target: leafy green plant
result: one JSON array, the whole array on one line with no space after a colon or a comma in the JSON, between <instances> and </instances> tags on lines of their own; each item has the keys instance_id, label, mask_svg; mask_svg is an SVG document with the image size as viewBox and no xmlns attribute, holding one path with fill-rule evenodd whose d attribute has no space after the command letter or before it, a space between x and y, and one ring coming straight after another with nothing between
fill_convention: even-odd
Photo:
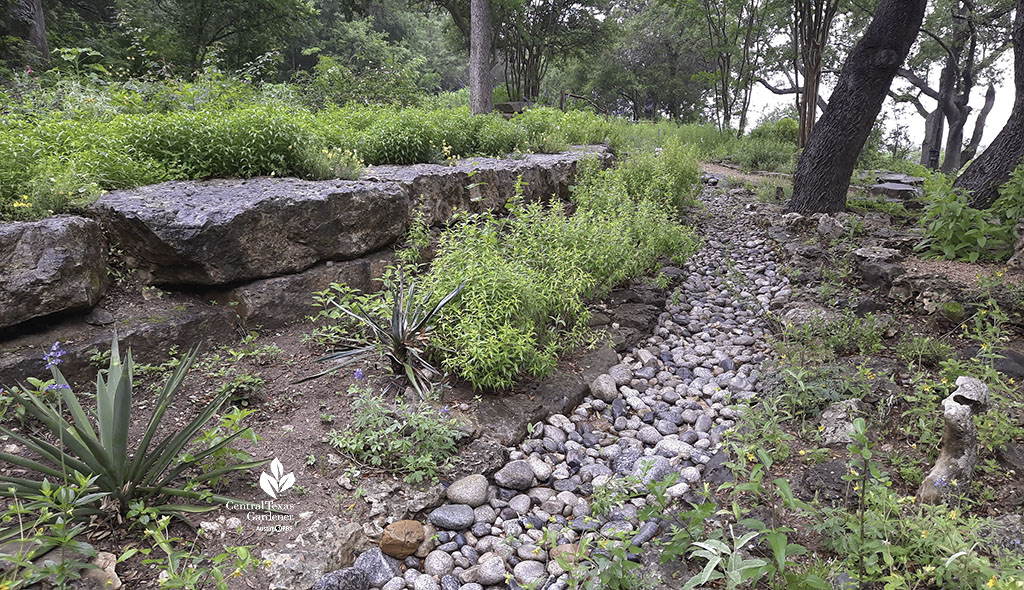
<instances>
[{"instance_id":1,"label":"leafy green plant","mask_svg":"<svg viewBox=\"0 0 1024 590\"><path fill-rule=\"evenodd\" d=\"M1003 219L997 210L982 211L968 206L967 197L954 189L953 179L937 173L924 183L927 197L924 213L919 222L925 231L925 238L915 249L933 257L971 261L1004 259L1012 253L1015 221L1019 218L1021 209L1019 205L1009 205L1010 195L1016 194L1016 189L1006 190L1007 200L1000 204L1008 215L1018 215L1015 219ZM1017 182L1024 182L1024 172L1020 177ZM1012 202L1024 200L1016 196ZM1011 183L1011 187L1017 187L1018 183Z\"/></svg>"},{"instance_id":2,"label":"leafy green plant","mask_svg":"<svg viewBox=\"0 0 1024 590\"><path fill-rule=\"evenodd\" d=\"M704 568L696 575L690 578L683 586L683 590L691 590L715 580L722 579L725 583L725 587L731 590L749 582L753 586L764 574L764 568L769 562L758 558L744 558L743 549L760 535L760 531L749 531L737 538L730 524L731 545L719 539L710 539L694 542L690 554L691 559L698 558L706 561Z\"/></svg>"},{"instance_id":3,"label":"leafy green plant","mask_svg":"<svg viewBox=\"0 0 1024 590\"><path fill-rule=\"evenodd\" d=\"M258 375L245 372L237 372L231 379L221 384L217 389L217 395L227 397L228 403L244 406L249 406L253 397L261 393L266 384L265 380Z\"/></svg>"},{"instance_id":4,"label":"leafy green plant","mask_svg":"<svg viewBox=\"0 0 1024 590\"><path fill-rule=\"evenodd\" d=\"M0 553L0 557L5 563L4 573L0 573L0 586L11 590L31 586L45 580L60 586L81 578L81 571L90 565L85 560L96 556L94 547L83 540L89 525L75 521L75 514L90 507L107 495L93 491L96 478L76 474L74 480L61 485L53 485L48 479L42 482L37 492L20 497L14 492L0 519L0 541L4 548ZM37 558L47 554L46 559L41 561Z\"/></svg>"},{"instance_id":5,"label":"leafy green plant","mask_svg":"<svg viewBox=\"0 0 1024 590\"><path fill-rule=\"evenodd\" d=\"M163 552L164 557L144 559L144 564L157 566L165 575L160 584L161 588L201 589L212 588L219 590L227 590L232 587L231 579L240 577L247 571L256 568L264 563L250 552L251 546L225 546L221 552L211 556L198 543L203 530L200 530L190 544L182 538L170 536L168 530L170 518L165 516L150 521L146 527L145 532L155 546Z\"/></svg>"},{"instance_id":6,"label":"leafy green plant","mask_svg":"<svg viewBox=\"0 0 1024 590\"><path fill-rule=\"evenodd\" d=\"M210 449L215 451L198 462L203 472L215 472L223 474L209 480L209 485L214 488L225 484L232 471L225 471L231 465L252 462L252 458L247 452L231 444L220 446L221 442L229 439L246 440L255 445L262 439L249 427L243 425L243 421L256 413L256 409L242 409L234 407L219 417L219 422L211 428L203 430L190 444L188 450L182 453L181 458L182 463L196 463L196 455Z\"/></svg>"},{"instance_id":7,"label":"leafy green plant","mask_svg":"<svg viewBox=\"0 0 1024 590\"><path fill-rule=\"evenodd\" d=\"M354 415L347 429L341 432L335 431L328 432L328 443L363 464L404 474L406 481L416 483L433 478L451 463L456 454L458 440L463 436L454 419L447 415L447 408L437 411L422 403L413 407L398 399L390 406L381 395L372 394L365 387L354 385L349 388L349 393L354 396L353 403Z\"/></svg>"},{"instance_id":8,"label":"leafy green plant","mask_svg":"<svg viewBox=\"0 0 1024 590\"><path fill-rule=\"evenodd\" d=\"M169 503L170 499L181 499L191 502L225 503L234 500L227 497L175 487L176 481L198 463L229 444L242 433L238 433L195 455L192 461L184 462L179 459L182 450L227 400L226 395L219 395L183 428L166 434L158 443L153 442L166 426L162 421L198 351L187 354L167 381L157 398L154 409L138 441L130 440L132 421L132 390L134 367L130 352L121 360L116 337L112 341L110 362L105 379L102 375L97 377L96 411L87 413L55 364L62 352L55 347L48 356L48 363L61 394L59 407L54 408L38 399L13 392L15 399L25 407L27 413L45 426L47 434L20 434L0 425L1 431L30 450L39 459L29 459L19 455L0 453L0 459L56 481L65 481L78 475L95 475L92 491L104 493L116 512L126 514L133 499L157 505L161 512L175 515L212 510L215 506ZM47 482L12 476L0 476L0 495L20 495L39 494ZM265 460L230 465L220 470L192 475L191 485L207 482L233 471L244 470L261 465ZM84 505L75 511L74 518L103 515L103 508Z\"/></svg>"}]
</instances>

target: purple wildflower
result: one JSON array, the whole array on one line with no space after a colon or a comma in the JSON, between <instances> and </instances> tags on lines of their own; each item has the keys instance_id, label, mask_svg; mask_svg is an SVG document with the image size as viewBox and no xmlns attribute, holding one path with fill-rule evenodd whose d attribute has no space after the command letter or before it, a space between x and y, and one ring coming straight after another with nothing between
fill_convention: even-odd
<instances>
[{"instance_id":1,"label":"purple wildflower","mask_svg":"<svg viewBox=\"0 0 1024 590\"><path fill-rule=\"evenodd\" d=\"M50 384L45 387L44 391L48 392L62 390L68 390L71 388L65 384Z\"/></svg>"},{"instance_id":2,"label":"purple wildflower","mask_svg":"<svg viewBox=\"0 0 1024 590\"><path fill-rule=\"evenodd\" d=\"M60 342L56 341L52 346L49 352L44 355L43 359L46 363L45 368L50 369L60 364L62 361L61 357L65 355L67 352L60 347Z\"/></svg>"},{"instance_id":3,"label":"purple wildflower","mask_svg":"<svg viewBox=\"0 0 1024 590\"><path fill-rule=\"evenodd\" d=\"M943 478L939 477L935 479L933 483L934 487L943 487L947 485L947 483Z\"/></svg>"},{"instance_id":4,"label":"purple wildflower","mask_svg":"<svg viewBox=\"0 0 1024 590\"><path fill-rule=\"evenodd\" d=\"M451 408L447 404L440 409L441 413L446 415L450 413Z\"/></svg>"},{"instance_id":5,"label":"purple wildflower","mask_svg":"<svg viewBox=\"0 0 1024 590\"><path fill-rule=\"evenodd\" d=\"M353 373L353 377L357 380L361 380L365 377L362 370L357 368Z\"/></svg>"}]
</instances>

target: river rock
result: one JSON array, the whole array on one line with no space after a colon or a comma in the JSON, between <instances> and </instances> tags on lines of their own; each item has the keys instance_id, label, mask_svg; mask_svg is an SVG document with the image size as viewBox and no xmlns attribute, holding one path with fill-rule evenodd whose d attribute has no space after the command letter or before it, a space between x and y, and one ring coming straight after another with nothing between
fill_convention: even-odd
<instances>
[{"instance_id":1,"label":"river rock","mask_svg":"<svg viewBox=\"0 0 1024 590\"><path fill-rule=\"evenodd\" d=\"M400 520L385 527L382 533L379 545L382 552L396 558L403 559L415 553L418 548L424 541L425 533L423 525L417 521L409 520Z\"/></svg>"},{"instance_id":2,"label":"river rock","mask_svg":"<svg viewBox=\"0 0 1024 590\"><path fill-rule=\"evenodd\" d=\"M455 504L465 504L475 508L485 503L487 499L488 481L486 477L480 474L472 474L455 481L447 488L446 493L448 499Z\"/></svg>"}]
</instances>

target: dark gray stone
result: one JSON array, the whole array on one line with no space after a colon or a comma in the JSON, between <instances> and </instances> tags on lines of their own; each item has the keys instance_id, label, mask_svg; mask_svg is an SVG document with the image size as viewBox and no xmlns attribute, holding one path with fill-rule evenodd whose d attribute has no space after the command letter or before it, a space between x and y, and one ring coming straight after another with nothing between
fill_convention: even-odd
<instances>
[{"instance_id":1,"label":"dark gray stone","mask_svg":"<svg viewBox=\"0 0 1024 590\"><path fill-rule=\"evenodd\" d=\"M264 329L273 329L302 320L314 312L311 294L328 288L331 283L341 283L363 292L374 292L379 284L371 280L375 276L374 269L383 265L385 259L381 256L381 264L374 264L375 260L365 257L356 260L320 263L304 271L279 277L258 280L232 289L225 299L238 304L235 308L246 326L259 326Z\"/></svg>"},{"instance_id":2,"label":"dark gray stone","mask_svg":"<svg viewBox=\"0 0 1024 590\"><path fill-rule=\"evenodd\" d=\"M400 561L392 557L383 554L378 547L374 547L365 551L356 558L353 567L363 571L367 576L371 586L379 587L386 583L392 578L400 574Z\"/></svg>"},{"instance_id":3,"label":"dark gray stone","mask_svg":"<svg viewBox=\"0 0 1024 590\"><path fill-rule=\"evenodd\" d=\"M322 577L313 585L312 590L368 590L371 584L369 577L365 571L356 567L350 567L334 571Z\"/></svg>"},{"instance_id":4,"label":"dark gray stone","mask_svg":"<svg viewBox=\"0 0 1024 590\"><path fill-rule=\"evenodd\" d=\"M441 529L454 530L464 530L469 528L474 524L475 518L473 508L467 505L461 504L445 504L433 510L428 517L428 521Z\"/></svg>"},{"instance_id":5,"label":"dark gray stone","mask_svg":"<svg viewBox=\"0 0 1024 590\"><path fill-rule=\"evenodd\" d=\"M147 283L213 285L271 277L305 270L321 260L343 260L355 258L390 245L403 235L408 224L410 204L406 192L396 184L340 181L308 181L291 178L256 178L243 180L177 181L108 193L91 206L124 250L129 263Z\"/></svg>"},{"instance_id":6,"label":"dark gray stone","mask_svg":"<svg viewBox=\"0 0 1024 590\"><path fill-rule=\"evenodd\" d=\"M74 216L57 216L37 221L0 224L0 311L0 328L11 326L33 319L61 312L87 309L95 305L103 295L109 283L107 267L107 245L99 224L92 220Z\"/></svg>"}]
</instances>

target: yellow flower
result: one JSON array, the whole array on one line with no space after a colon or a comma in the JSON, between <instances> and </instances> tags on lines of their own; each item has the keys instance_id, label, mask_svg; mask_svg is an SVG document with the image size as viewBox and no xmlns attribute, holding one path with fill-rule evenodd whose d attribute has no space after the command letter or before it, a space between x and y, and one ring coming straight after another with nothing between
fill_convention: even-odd
<instances>
[{"instance_id":1,"label":"yellow flower","mask_svg":"<svg viewBox=\"0 0 1024 590\"><path fill-rule=\"evenodd\" d=\"M806 454L806 451L803 449L802 448L799 452L799 456L800 455L802 456Z\"/></svg>"},{"instance_id":2,"label":"yellow flower","mask_svg":"<svg viewBox=\"0 0 1024 590\"><path fill-rule=\"evenodd\" d=\"M955 510L951 510L949 513L949 517L952 519L956 519L957 517L957 511Z\"/></svg>"},{"instance_id":3,"label":"yellow flower","mask_svg":"<svg viewBox=\"0 0 1024 590\"><path fill-rule=\"evenodd\" d=\"M944 384L948 384L949 381L947 377L943 377L941 380L942 383Z\"/></svg>"},{"instance_id":4,"label":"yellow flower","mask_svg":"<svg viewBox=\"0 0 1024 590\"><path fill-rule=\"evenodd\" d=\"M929 531L927 530L922 530L921 533L921 537L924 538L928 537L929 533Z\"/></svg>"},{"instance_id":5,"label":"yellow flower","mask_svg":"<svg viewBox=\"0 0 1024 590\"><path fill-rule=\"evenodd\" d=\"M993 575L986 583L987 587L991 588L995 586L997 581L996 577Z\"/></svg>"},{"instance_id":6,"label":"yellow flower","mask_svg":"<svg viewBox=\"0 0 1024 590\"><path fill-rule=\"evenodd\" d=\"M824 426L823 425L819 425L818 429L819 431L820 432L824 430Z\"/></svg>"},{"instance_id":7,"label":"yellow flower","mask_svg":"<svg viewBox=\"0 0 1024 590\"><path fill-rule=\"evenodd\" d=\"M912 449L916 449L917 446L916 443L911 443L910 446Z\"/></svg>"},{"instance_id":8,"label":"yellow flower","mask_svg":"<svg viewBox=\"0 0 1024 590\"><path fill-rule=\"evenodd\" d=\"M755 460L755 456L751 453L747 453L747 458L749 461L753 461Z\"/></svg>"}]
</instances>

